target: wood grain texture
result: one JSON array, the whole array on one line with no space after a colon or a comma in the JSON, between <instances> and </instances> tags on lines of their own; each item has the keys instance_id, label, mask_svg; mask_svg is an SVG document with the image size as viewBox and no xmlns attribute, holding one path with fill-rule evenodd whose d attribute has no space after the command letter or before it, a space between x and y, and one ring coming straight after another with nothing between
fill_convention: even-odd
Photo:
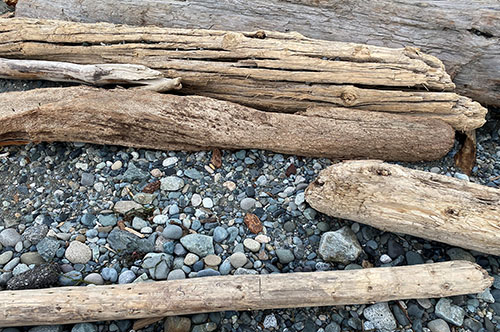
<instances>
[{"instance_id":1,"label":"wood grain texture","mask_svg":"<svg viewBox=\"0 0 500 332\"><path fill-rule=\"evenodd\" d=\"M45 80L63 82L73 82L100 86L105 85L114 84L139 86L137 88L161 92L173 90L178 90L182 88L181 79L177 78L172 79L164 77L164 74L160 72L141 65L123 64L108 64L82 65L66 62L31 60L21 60L0 58L0 78L15 79L38 80Z\"/></svg>"},{"instance_id":2,"label":"wood grain texture","mask_svg":"<svg viewBox=\"0 0 500 332\"><path fill-rule=\"evenodd\" d=\"M0 291L0 327L13 326L67 324L81 322L146 318L231 310L256 310L318 306L325 306L370 303L402 299L433 298L481 292L492 283L492 278L477 265L466 261L448 262L400 267L376 268L357 270L280 274L207 277L184 280L178 280L131 284L88 287L66 287L34 290L8 291Z\"/></svg>"},{"instance_id":3,"label":"wood grain texture","mask_svg":"<svg viewBox=\"0 0 500 332\"><path fill-rule=\"evenodd\" d=\"M441 175L406 168L377 161L348 161L331 166L321 172L317 179L305 191L306 200L314 209L331 216L356 221L386 231L402 233L495 255L500 255L500 190Z\"/></svg>"},{"instance_id":4,"label":"wood grain texture","mask_svg":"<svg viewBox=\"0 0 500 332\"><path fill-rule=\"evenodd\" d=\"M13 141L71 141L118 145L167 150L207 150L211 148L238 149L252 148L269 150L281 153L339 159L352 158L379 158L387 160L428 160L440 158L450 150L454 141L454 131L449 125L439 120L425 119L415 119L404 115L380 114L364 111L330 110L330 118L293 114L263 112L229 102L198 96L181 96L161 94L155 92L120 89L108 90L81 86L77 87L40 89L20 92L0 93L0 143L7 144Z\"/></svg>"},{"instance_id":5,"label":"wood grain texture","mask_svg":"<svg viewBox=\"0 0 500 332\"><path fill-rule=\"evenodd\" d=\"M290 112L303 111L312 106L353 107L359 109L381 112L406 113L416 117L426 116L430 113L441 114L444 121L451 114L461 114L463 119L459 125L451 123L456 130L472 130L483 124L487 110L477 103L451 92L419 91L407 89L422 87L432 90L450 90L454 87L439 60L412 48L392 49L357 44L343 43L309 39L297 34L285 34L273 32L242 33L222 31L175 29L148 27L117 26L110 24L88 24L57 21L43 21L28 19L0 19L0 56L10 58L64 61L83 64L116 63L140 64L164 72L166 77L182 77L183 86L182 93L201 95L235 102L266 111Z\"/></svg>"},{"instance_id":6,"label":"wood grain texture","mask_svg":"<svg viewBox=\"0 0 500 332\"><path fill-rule=\"evenodd\" d=\"M97 2L90 0L20 0L16 10L16 16L21 17L56 19L84 22L106 22L136 25L153 25L180 28L196 28L230 30L259 30L296 31L311 38L368 44L389 47L415 46L443 61L457 86L458 92L486 104L500 106L500 3L496 0L425 0L421 1L405 0L380 0L376 1L354 0L335 1L331 0L255 0L251 1L235 0L102 0Z\"/></svg>"}]
</instances>

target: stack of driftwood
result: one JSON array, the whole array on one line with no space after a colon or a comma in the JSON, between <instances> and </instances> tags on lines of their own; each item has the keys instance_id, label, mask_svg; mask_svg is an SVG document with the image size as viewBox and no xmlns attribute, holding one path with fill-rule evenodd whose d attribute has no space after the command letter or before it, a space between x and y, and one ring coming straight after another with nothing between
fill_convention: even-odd
<instances>
[{"instance_id":1,"label":"stack of driftwood","mask_svg":"<svg viewBox=\"0 0 500 332\"><path fill-rule=\"evenodd\" d=\"M392 48L307 38L299 34L268 31L241 32L184 28L205 26L205 15L197 15L198 22L190 25L194 7L168 2L169 11L148 10L162 1L146 1L136 5L128 3L118 17L109 14L117 11L87 10L87 6L119 6L120 1L108 0L97 3L83 0L19 0L15 18L0 18L0 77L15 79L41 79L81 83L87 85L4 93L0 95L0 145L47 141L74 141L169 150L186 150L259 148L282 153L337 159L376 159L398 161L436 160L447 154L454 145L456 130L469 136L467 150L474 152L474 130L484 124L486 111L480 104L454 92L455 85L439 59L414 47ZM477 265L467 262L447 262L415 266L298 274L218 277L134 285L1 292L0 301L0 326L14 326L151 317L225 310L239 310L364 303L400 299L438 297L479 292L491 284L491 278ZM388 231L409 234L496 255L500 255L500 191L459 180L376 161L358 160L336 164L322 172L306 191L306 199L313 208L332 216L358 221ZM288 10L300 16L299 6L313 6L310 0L287 2ZM137 26L46 20L40 18L129 23ZM474 35L489 39L497 37L482 27L472 31ZM428 9L452 15L454 8L445 6ZM275 1L266 1L270 15L276 15ZM458 80L462 92L477 91ZM493 88L483 95L489 101L498 91ZM322 5L332 9L326 15L337 15L338 8ZM309 32L315 28L302 22L303 31ZM159 23L181 28L145 26ZM496 44L488 46L488 52L499 52ZM471 170L470 156L461 166ZM229 20L223 26L231 31L234 27ZM386 289L387 278L394 284L393 289ZM452 70L464 74L466 65ZM202 7L203 1L186 1ZM323 27L315 31L324 38ZM255 27L249 21L241 27ZM169 15L176 21L163 19Z\"/></svg>"}]
</instances>

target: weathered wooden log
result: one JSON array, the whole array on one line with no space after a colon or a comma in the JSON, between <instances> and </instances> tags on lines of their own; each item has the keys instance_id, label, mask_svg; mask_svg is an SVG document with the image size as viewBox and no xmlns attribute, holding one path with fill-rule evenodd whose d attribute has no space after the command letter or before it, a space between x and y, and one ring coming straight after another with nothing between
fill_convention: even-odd
<instances>
[{"instance_id":1,"label":"weathered wooden log","mask_svg":"<svg viewBox=\"0 0 500 332\"><path fill-rule=\"evenodd\" d=\"M331 111L331 118L294 114L275 113L258 111L241 105L199 96L178 96L126 89L108 90L82 86L78 87L41 89L19 92L0 93L0 144L40 141L74 141L169 150L202 150L214 147L233 149L253 148L264 149L282 153L339 159L372 157L388 160L428 160L440 158L450 150L454 141L454 131L449 125L439 120L417 119L402 115L376 113L364 111Z\"/></svg>"},{"instance_id":2,"label":"weathered wooden log","mask_svg":"<svg viewBox=\"0 0 500 332\"><path fill-rule=\"evenodd\" d=\"M241 33L220 31L172 29L149 27L116 26L109 24L87 24L57 21L42 21L27 19L0 19L0 56L11 58L50 60L90 64L111 62L141 64L164 72L167 77L182 77L183 85L182 93L202 95L232 101L262 110L288 112L303 111L312 106L326 106L352 108L381 112L405 113L415 117L427 116L432 113L447 121L458 130L471 130L483 124L486 110L477 103L451 92L408 91L408 88L426 87L431 90L450 90L454 87L439 60L411 48L393 49L355 44L332 42L309 39L296 34L286 34L271 32ZM457 125L452 119L458 114L462 119Z\"/></svg>"},{"instance_id":3,"label":"weathered wooden log","mask_svg":"<svg viewBox=\"0 0 500 332\"><path fill-rule=\"evenodd\" d=\"M466 261L447 262L410 266L322 272L258 275L223 276L133 284L86 287L67 287L44 289L0 292L0 327L12 326L66 324L81 322L146 318L230 310L254 310L370 303L402 299L434 298L481 292L492 283L492 278L477 265ZM386 287L389 280L392 287Z\"/></svg>"},{"instance_id":4,"label":"weathered wooden log","mask_svg":"<svg viewBox=\"0 0 500 332\"><path fill-rule=\"evenodd\" d=\"M0 58L0 78L15 79L45 80L63 82L74 82L95 85L99 86L113 84L117 84L136 85L138 88L161 92L173 90L178 90L182 88L181 79L177 78L172 79L164 77L164 74L160 72L141 65L123 64L108 64L82 65L65 62L30 60L20 60Z\"/></svg>"},{"instance_id":5,"label":"weathered wooden log","mask_svg":"<svg viewBox=\"0 0 500 332\"><path fill-rule=\"evenodd\" d=\"M306 200L314 209L331 216L352 220L386 231L407 234L495 255L500 255L500 190L441 175L406 168L377 161L348 161L331 166L321 172L317 179L309 185L305 192Z\"/></svg>"},{"instance_id":6,"label":"weathered wooden log","mask_svg":"<svg viewBox=\"0 0 500 332\"><path fill-rule=\"evenodd\" d=\"M84 22L106 22L136 25L153 25L180 28L197 28L231 30L259 30L296 31L308 37L327 40L363 43L388 47L415 46L430 54L438 57L443 61L457 86L459 92L483 103L500 106L500 86L497 81L500 76L500 7L497 0L481 0L477 1L461 0L425 0L416 2L412 0L401 0L396 2L389 0L368 1L360 0L337 1L293 0L255 0L251 1L203 0L170 1L166 0L102 0L98 2L91 0L20 0L16 10L16 17L27 17L68 20Z\"/></svg>"}]
</instances>

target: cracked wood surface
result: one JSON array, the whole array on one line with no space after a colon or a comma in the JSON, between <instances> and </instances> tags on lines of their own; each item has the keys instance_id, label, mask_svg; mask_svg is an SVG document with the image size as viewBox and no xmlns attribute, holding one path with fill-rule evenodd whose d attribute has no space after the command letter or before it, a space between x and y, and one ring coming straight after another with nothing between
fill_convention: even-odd
<instances>
[{"instance_id":1,"label":"cracked wood surface","mask_svg":"<svg viewBox=\"0 0 500 332\"><path fill-rule=\"evenodd\" d=\"M348 161L331 166L321 172L317 179L307 187L305 194L306 200L314 209L331 216L356 221L386 231L407 234L494 255L500 255L500 190L442 175L419 171L377 161Z\"/></svg>"},{"instance_id":2,"label":"cracked wood surface","mask_svg":"<svg viewBox=\"0 0 500 332\"><path fill-rule=\"evenodd\" d=\"M312 106L352 107L357 109L381 112L403 113L416 117L428 116L432 112L458 130L471 130L483 125L486 111L480 104L451 92L440 92L444 90L452 90L454 86L439 60L411 48L392 49L365 45L309 39L297 34L286 34L266 31L241 33L224 31L173 29L146 27L117 26L103 23L89 24L58 21L44 21L18 18L0 20L0 57L13 58L64 61L83 64L112 63L124 63L139 64L161 71L168 77L182 77L183 86L181 93L201 95L235 102L266 111L292 112L303 111ZM410 91L423 86L432 91ZM455 121L458 115L460 122Z\"/></svg>"},{"instance_id":3,"label":"cracked wood surface","mask_svg":"<svg viewBox=\"0 0 500 332\"><path fill-rule=\"evenodd\" d=\"M430 119L416 119L405 115L376 113L356 110L328 109L328 118L307 114L294 114L263 112L233 103L200 96L179 96L146 91L123 89L108 90L81 86L65 88L50 88L0 94L0 145L7 145L14 142L21 143L47 141L73 141L167 150L206 150L214 147L226 149L265 149L280 153L338 159L377 158L387 160L417 161L438 159L443 156L452 148L454 141L454 129L442 121Z\"/></svg>"},{"instance_id":4,"label":"cracked wood surface","mask_svg":"<svg viewBox=\"0 0 500 332\"><path fill-rule=\"evenodd\" d=\"M444 297L481 292L492 284L492 278L478 265L465 261L448 262L398 267L374 268L358 270L259 275L221 276L133 284L86 287L66 287L43 289L0 292L0 327L12 326L66 324L83 322L146 318L232 310L256 310L372 303L394 300Z\"/></svg>"},{"instance_id":5,"label":"cracked wood surface","mask_svg":"<svg viewBox=\"0 0 500 332\"><path fill-rule=\"evenodd\" d=\"M154 25L178 28L196 28L230 30L259 30L296 31L312 38L361 43L389 47L415 46L441 59L457 86L457 91L483 103L500 106L500 3L496 0L424 0L420 1L406 0L380 0L376 1L354 0L335 1L331 0L255 0L251 1L235 0L119 0L102 0L97 2L92 0L20 0L16 8L16 16L25 17L69 20L84 22L106 22L137 25Z\"/></svg>"}]
</instances>

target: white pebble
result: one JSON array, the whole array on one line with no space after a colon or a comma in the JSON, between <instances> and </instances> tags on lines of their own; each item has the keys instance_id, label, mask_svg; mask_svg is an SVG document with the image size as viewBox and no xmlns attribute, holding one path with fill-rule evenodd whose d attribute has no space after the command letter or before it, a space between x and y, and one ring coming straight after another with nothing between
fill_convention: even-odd
<instances>
[{"instance_id":1,"label":"white pebble","mask_svg":"<svg viewBox=\"0 0 500 332\"><path fill-rule=\"evenodd\" d=\"M384 264L386 264L392 262L392 261L391 257L386 254L383 254L380 258L380 262Z\"/></svg>"},{"instance_id":2,"label":"white pebble","mask_svg":"<svg viewBox=\"0 0 500 332\"><path fill-rule=\"evenodd\" d=\"M204 208L205 208L209 209L213 207L213 202L211 198L204 198L202 202Z\"/></svg>"},{"instance_id":3,"label":"white pebble","mask_svg":"<svg viewBox=\"0 0 500 332\"><path fill-rule=\"evenodd\" d=\"M121 160L119 160L115 161L111 166L111 169L114 170L118 170L122 168L123 164Z\"/></svg>"}]
</instances>

